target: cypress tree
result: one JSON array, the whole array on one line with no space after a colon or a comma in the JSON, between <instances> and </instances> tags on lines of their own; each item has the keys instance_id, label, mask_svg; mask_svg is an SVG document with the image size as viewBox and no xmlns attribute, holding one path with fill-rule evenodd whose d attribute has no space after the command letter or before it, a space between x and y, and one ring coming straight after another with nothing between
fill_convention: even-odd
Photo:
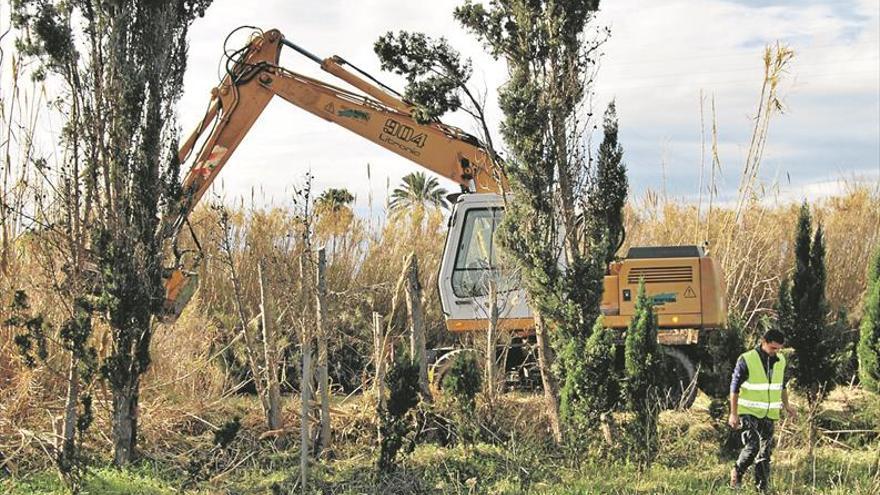
<instances>
[{"instance_id":1,"label":"cypress tree","mask_svg":"<svg viewBox=\"0 0 880 495\"><path fill-rule=\"evenodd\" d=\"M583 101L592 89L589 76L595 67L595 54L603 40L585 35L598 9L599 0L569 0L562 2L519 2L504 0L484 4L467 1L455 10L455 18L481 40L494 57L506 60L511 78L499 92L499 105L504 115L501 131L508 152L505 167L506 176L517 201L507 202L498 240L517 269L534 311L553 331L550 343L556 356L553 370L560 383L559 409L564 423L571 425L584 423L589 409L579 402L591 386L583 373L582 355L599 313L605 262L613 258L622 241L622 209L627 189L614 104L605 113L604 138L595 168L585 147ZM407 77L406 95L417 105L416 119L433 119L474 99L465 84L472 74L471 65L443 40L435 41L420 33L403 33L383 35L373 46L384 67ZM553 352L545 349L542 331L538 331L540 359L551 420L557 426L554 379L547 379ZM464 105L483 124L484 138L492 145L480 105ZM554 437L560 438L560 428L554 427ZM565 257L565 268L560 267L560 256Z\"/></svg>"},{"instance_id":2,"label":"cypress tree","mask_svg":"<svg viewBox=\"0 0 880 495\"><path fill-rule=\"evenodd\" d=\"M660 367L661 357L657 336L658 326L651 299L647 298L643 279L639 284L638 295L635 306L634 313L627 331L625 343L625 374L623 382L627 410L633 414L633 418L627 429L629 433L629 449L632 460L641 463L649 463L655 456L659 448L657 431L660 407L658 402L657 391L661 378Z\"/></svg>"},{"instance_id":3,"label":"cypress tree","mask_svg":"<svg viewBox=\"0 0 880 495\"><path fill-rule=\"evenodd\" d=\"M797 225L795 245L795 267L790 295L785 282L781 287L777 310L778 315L777 324L786 334L787 342L795 350L788 368L795 379L795 387L804 393L811 407L815 406L823 400L835 385L839 360L841 340L835 331L836 327L828 323L829 308L825 295L826 283L824 233L820 224L811 240L812 220L808 206L805 202L801 207Z\"/></svg>"},{"instance_id":4,"label":"cypress tree","mask_svg":"<svg viewBox=\"0 0 880 495\"><path fill-rule=\"evenodd\" d=\"M377 467L380 472L387 473L393 471L396 467L398 454L403 445L404 440L411 428L409 413L419 402L419 394L420 390L418 365L412 361L406 353L400 353L394 362L386 378L389 391L389 397L386 405L380 412L380 431L381 435L380 452L377 462Z\"/></svg>"},{"instance_id":5,"label":"cypress tree","mask_svg":"<svg viewBox=\"0 0 880 495\"><path fill-rule=\"evenodd\" d=\"M865 388L876 393L880 393L880 247L879 245L869 266L868 285L863 301L863 314L860 329L860 338L858 347L859 369L859 375L861 382Z\"/></svg>"},{"instance_id":6,"label":"cypress tree","mask_svg":"<svg viewBox=\"0 0 880 495\"><path fill-rule=\"evenodd\" d=\"M605 327L601 316L595 323L592 334L579 354L582 360L573 362L574 368L569 371L581 377L580 387L566 387L561 390L561 412L563 417L571 418L568 435L576 443L590 430L601 424L605 430L607 441L613 441L614 424L610 415L620 404L620 377L615 366L615 331Z\"/></svg>"},{"instance_id":7,"label":"cypress tree","mask_svg":"<svg viewBox=\"0 0 880 495\"><path fill-rule=\"evenodd\" d=\"M628 183L625 164L623 162L623 149L618 140L618 122L615 103L613 100L607 107L604 117L603 131L604 137L598 151L595 173L591 178L587 203L587 217L591 224L590 230L596 245L603 245L605 249L604 260L606 264L611 262L622 245L625 239L623 209L628 191Z\"/></svg>"},{"instance_id":8,"label":"cypress tree","mask_svg":"<svg viewBox=\"0 0 880 495\"><path fill-rule=\"evenodd\" d=\"M738 357L745 349L743 334L744 322L738 318L731 318L726 328L720 329L700 335L700 359L699 388L712 398L725 401L729 395L729 389L730 379Z\"/></svg>"}]
</instances>

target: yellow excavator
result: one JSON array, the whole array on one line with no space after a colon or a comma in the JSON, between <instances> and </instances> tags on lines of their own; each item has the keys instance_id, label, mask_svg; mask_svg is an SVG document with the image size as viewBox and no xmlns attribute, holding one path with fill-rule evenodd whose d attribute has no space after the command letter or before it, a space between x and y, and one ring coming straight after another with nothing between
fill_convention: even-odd
<instances>
[{"instance_id":1,"label":"yellow excavator","mask_svg":"<svg viewBox=\"0 0 880 495\"><path fill-rule=\"evenodd\" d=\"M447 328L454 333L487 329L489 311L486 279L499 277L493 232L503 216L502 180L494 167L499 160L480 140L460 129L440 122L417 123L412 115L414 107L393 90L338 56L322 59L285 38L279 30L257 31L247 45L231 54L224 79L211 92L210 106L198 125L182 144L178 155L181 163L192 162L182 184L183 194L173 214L163 219L163 235L171 244L177 259L174 267L166 271L165 321L176 319L198 287L195 271L199 256L181 256L176 243L189 216L269 102L276 96L319 117L342 127L461 185L462 192L453 202L439 278L439 292ZM642 279L658 313L660 343L677 362L682 382L693 379L694 367L685 351L698 341L700 331L720 328L726 324L725 286L718 265L701 247L694 246L632 247L625 258L610 264L605 277L601 309L606 326L625 330L633 312L638 283ZM503 295L505 305L498 321L499 328L512 331L528 339L535 325L524 292L513 277L500 283L498 292ZM346 89L291 71L279 65L281 51L286 47L319 64L322 69L350 87Z\"/></svg>"}]
</instances>

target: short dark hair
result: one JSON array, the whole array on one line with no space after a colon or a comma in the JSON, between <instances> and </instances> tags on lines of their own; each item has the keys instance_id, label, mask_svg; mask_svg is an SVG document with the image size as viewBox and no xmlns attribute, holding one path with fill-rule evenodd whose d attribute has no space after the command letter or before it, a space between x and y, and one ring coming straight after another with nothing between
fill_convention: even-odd
<instances>
[{"instance_id":1,"label":"short dark hair","mask_svg":"<svg viewBox=\"0 0 880 495\"><path fill-rule=\"evenodd\" d=\"M771 342L781 344L785 344L785 336L783 332L775 328L771 328L766 331L763 335L763 339L767 342Z\"/></svg>"}]
</instances>

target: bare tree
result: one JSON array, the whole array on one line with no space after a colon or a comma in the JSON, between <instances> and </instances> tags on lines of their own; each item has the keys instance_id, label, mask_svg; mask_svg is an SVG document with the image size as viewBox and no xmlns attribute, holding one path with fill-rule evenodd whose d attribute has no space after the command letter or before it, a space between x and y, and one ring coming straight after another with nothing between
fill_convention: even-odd
<instances>
[{"instance_id":1,"label":"bare tree","mask_svg":"<svg viewBox=\"0 0 880 495\"><path fill-rule=\"evenodd\" d=\"M263 334L263 351L265 367L267 413L268 426L270 430L276 430L281 428L281 401L280 386L278 378L278 352L275 327L270 310L270 306L267 295L266 283L264 275L264 263L261 258L257 263L260 293L260 312Z\"/></svg>"}]
</instances>

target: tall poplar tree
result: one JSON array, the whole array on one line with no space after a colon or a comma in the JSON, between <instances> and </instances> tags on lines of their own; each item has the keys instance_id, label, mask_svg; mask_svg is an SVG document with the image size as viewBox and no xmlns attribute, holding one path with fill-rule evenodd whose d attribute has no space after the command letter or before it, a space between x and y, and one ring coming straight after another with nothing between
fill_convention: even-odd
<instances>
[{"instance_id":1,"label":"tall poplar tree","mask_svg":"<svg viewBox=\"0 0 880 495\"><path fill-rule=\"evenodd\" d=\"M563 424L577 424L586 412L583 393L588 375L579 364L599 311L607 243L596 243L580 220L586 202L591 166L584 133L587 114L582 104L591 87L596 52L602 41L587 34L599 5L598 0L543 1L527 2L496 0L488 5L468 2L455 10L455 17L480 39L493 55L506 61L510 78L499 92L499 103L504 116L501 130L508 153L507 169L512 197L507 202L499 239L522 275L522 281L537 319L551 329L550 340L556 354ZM543 324L538 326L539 351L544 348Z\"/></svg>"},{"instance_id":2,"label":"tall poplar tree","mask_svg":"<svg viewBox=\"0 0 880 495\"><path fill-rule=\"evenodd\" d=\"M504 116L501 131L507 153L505 168L510 185L499 239L519 272L536 316L540 366L555 436L561 440L558 412L561 407L567 423L582 423L589 413L586 398L588 372L580 363L599 310L605 261L613 257L622 239L621 210L627 189L614 105L609 107L605 121L605 136L595 168L586 145L590 119L583 103L591 88L596 52L608 30L597 30L597 37L589 34L599 0L584 0L523 2L498 0L485 5L468 1L454 11L457 20L480 39L491 54L506 61L511 77L500 90L499 99ZM447 111L465 107L481 124L489 148L493 147L481 106L466 84L472 73L470 60L463 61L445 40L432 40L419 33L387 33L373 46L385 67L407 77L406 97L416 105L416 117L422 120L435 118ZM556 377L549 371L555 350L564 405L558 403ZM552 339L544 330L552 329Z\"/></svg>"},{"instance_id":3,"label":"tall poplar tree","mask_svg":"<svg viewBox=\"0 0 880 495\"><path fill-rule=\"evenodd\" d=\"M186 38L190 24L205 11L212 0L99 1L89 0L22 0L14 3L13 22L25 34L20 45L26 53L40 57L44 64L42 73L59 77L64 89L58 104L66 119L62 141L82 180L74 186L82 192L81 215L85 220L89 274L85 292L96 312L110 325L112 346L100 369L112 393L112 435L115 463L122 466L132 460L137 440L140 379L151 363L149 349L155 323L153 318L161 309L164 298L162 278L162 247L159 232L159 217L164 206L173 204L178 193L178 133L174 107L181 94L187 47Z\"/></svg>"}]
</instances>

